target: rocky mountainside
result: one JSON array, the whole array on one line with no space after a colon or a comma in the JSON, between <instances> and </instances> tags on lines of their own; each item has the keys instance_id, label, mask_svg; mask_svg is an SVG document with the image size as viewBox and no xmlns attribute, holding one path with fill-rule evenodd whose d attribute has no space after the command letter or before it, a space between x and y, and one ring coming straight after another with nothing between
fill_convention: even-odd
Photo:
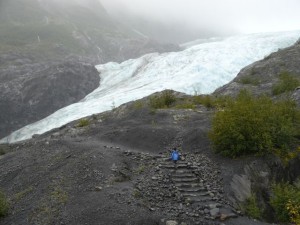
<instances>
[{"instance_id":1,"label":"rocky mountainside","mask_svg":"<svg viewBox=\"0 0 300 225\"><path fill-rule=\"evenodd\" d=\"M272 164L270 159L251 157L238 160L225 159L213 153L207 134L210 129L210 121L215 111L199 105L194 110L186 109L162 109L154 111L146 105L150 98L146 98L141 101L126 104L114 110L71 123L30 140L10 145L2 145L1 150L5 154L1 156L0 173L1 187L9 197L11 205L10 213L1 220L1 224L100 224L163 225L167 224L236 225L259 225L268 224L249 219L242 214L238 205L252 191L249 172L263 171L261 179L271 179L273 175L271 169L282 170L282 176L286 175L279 163ZM182 155L177 165L168 160L170 148L178 146ZM293 164L288 173L299 176L299 164ZM178 92L178 98L185 97Z\"/></svg>"},{"instance_id":2,"label":"rocky mountainside","mask_svg":"<svg viewBox=\"0 0 300 225\"><path fill-rule=\"evenodd\" d=\"M93 65L111 61L122 61L129 58L133 58L151 52L160 52L178 50L175 45L160 44L141 36L134 31L114 21L107 13L99 1L95 0L83 1L73 1L65 0L61 1L39 0L2 0L0 4L0 81L1 85L0 94L1 111L0 116L0 137L4 137L12 131L43 118L48 115L65 106L79 101L99 85L99 75Z\"/></svg>"},{"instance_id":3,"label":"rocky mountainside","mask_svg":"<svg viewBox=\"0 0 300 225\"><path fill-rule=\"evenodd\" d=\"M131 29L120 24L110 17L99 1L95 0L83 1L76 1L64 0L60 1L40 0L3 0L1 3L0 26L1 30L0 39L0 48L1 52L21 52L32 57L36 60L56 58L62 59L66 56L71 55L76 55L87 57L94 62L101 63L111 61L115 61L119 62L129 58L133 58L149 52L157 51L174 50L177 46L167 45L163 46L140 35ZM137 51L131 51L134 46Z\"/></svg>"},{"instance_id":4,"label":"rocky mountainside","mask_svg":"<svg viewBox=\"0 0 300 225\"><path fill-rule=\"evenodd\" d=\"M113 110L73 122L27 141L0 146L0 187L8 196L11 206L8 215L0 220L1 224L95 224L168 225L172 224L231 225L260 225L267 224L244 216L240 208L254 191L260 190L263 198L268 197L267 187L275 180L295 180L300 177L299 156L285 165L274 156L257 157L246 157L238 159L227 159L213 153L211 142L208 137L214 109L200 104L192 109L154 109L148 106L153 96L138 101L125 104ZM270 69L273 62L280 63L279 57L289 57L287 70L296 72L298 58L297 54L298 44L293 47L281 50L243 70L240 74L252 67ZM176 166L168 160L169 150L174 146L179 147L183 159ZM269 86L261 83L256 86L243 81L244 85L238 82L239 88L256 88L262 93L270 93ZM234 85L234 81L215 92L220 95L227 94L235 94L235 91L224 92ZM260 76L260 80L266 79L268 83L273 83L277 75L270 72L267 78ZM180 93L173 93L177 99L191 98ZM268 211L267 218L272 219L272 211ZM257 69L256 74L264 74Z\"/></svg>"},{"instance_id":5,"label":"rocky mountainside","mask_svg":"<svg viewBox=\"0 0 300 225\"><path fill-rule=\"evenodd\" d=\"M212 154L207 136L213 112L200 105L196 110L158 110L154 113L146 106L141 107L139 103L129 103L110 112L104 113L88 118L88 125L80 127L81 121L77 121L26 142L1 147L8 153L1 156L0 173L1 188L5 190L11 200L12 207L9 215L2 220L0 224L121 224L169 224L173 220L185 224L222 224L235 225L240 224L259 225L264 223L252 221L242 215L229 200L229 189L234 174L243 169L244 163L231 160L224 160ZM168 160L170 147L175 145L181 147L182 159L176 167Z\"/></svg>"},{"instance_id":6,"label":"rocky mountainside","mask_svg":"<svg viewBox=\"0 0 300 225\"><path fill-rule=\"evenodd\" d=\"M256 62L248 66L241 70L237 76L232 81L220 88L215 91L214 94L219 95L237 95L242 89L246 89L257 95L264 94L275 97L278 97L282 95L274 96L273 88L280 80L280 76L283 74L289 75L298 78L300 77L300 40L292 46L284 49L282 49L277 51L264 58L265 59ZM300 106L300 94L297 88L290 93Z\"/></svg>"}]
</instances>

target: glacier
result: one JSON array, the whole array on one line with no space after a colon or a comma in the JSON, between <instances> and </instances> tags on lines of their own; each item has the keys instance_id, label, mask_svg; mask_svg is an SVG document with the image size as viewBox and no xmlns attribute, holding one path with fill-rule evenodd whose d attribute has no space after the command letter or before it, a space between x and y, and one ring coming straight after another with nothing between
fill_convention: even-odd
<instances>
[{"instance_id":1,"label":"glacier","mask_svg":"<svg viewBox=\"0 0 300 225\"><path fill-rule=\"evenodd\" d=\"M118 106L124 103L142 98L156 92L169 89L190 94L208 94L232 80L242 68L250 64L263 58L273 52L291 45L297 41L300 36L300 31L239 35L222 39L211 39L203 43L203 40L185 44L186 49L179 52L164 53L160 54L156 53L147 54L137 59L132 59L119 63L112 62L96 66L100 76L100 82L99 87L79 102L68 106L61 109L41 120L26 126L14 132L0 141L11 143L31 138L35 134L41 134L50 130L61 126L78 119L94 114L106 111Z\"/></svg>"}]
</instances>

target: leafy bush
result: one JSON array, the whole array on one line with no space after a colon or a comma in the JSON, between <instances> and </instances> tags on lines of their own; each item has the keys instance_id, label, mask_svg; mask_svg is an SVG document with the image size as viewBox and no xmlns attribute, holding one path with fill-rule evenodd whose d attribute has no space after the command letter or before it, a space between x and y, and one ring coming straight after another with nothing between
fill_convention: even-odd
<instances>
[{"instance_id":1,"label":"leafy bush","mask_svg":"<svg viewBox=\"0 0 300 225\"><path fill-rule=\"evenodd\" d=\"M256 197L253 193L250 198L247 199L245 206L245 210L246 214L252 218L259 219L262 217L262 212L258 205Z\"/></svg>"},{"instance_id":2,"label":"leafy bush","mask_svg":"<svg viewBox=\"0 0 300 225\"><path fill-rule=\"evenodd\" d=\"M211 108L215 106L215 100L212 96L208 95L200 95L198 96L194 96L193 98L193 102L196 104L200 104L206 106L207 108Z\"/></svg>"},{"instance_id":3,"label":"leafy bush","mask_svg":"<svg viewBox=\"0 0 300 225\"><path fill-rule=\"evenodd\" d=\"M213 142L215 151L224 155L232 157L254 153L263 154L270 152L274 152L275 149L279 149L282 152L286 152L293 146L297 132L297 127L299 124L299 113L294 102L290 101L283 101L275 103L268 97L260 97L256 98L252 96L247 91L242 91L235 100L228 101L224 109L217 112L214 117L212 123L212 129L210 133L210 137Z\"/></svg>"},{"instance_id":4,"label":"leafy bush","mask_svg":"<svg viewBox=\"0 0 300 225\"><path fill-rule=\"evenodd\" d=\"M278 95L287 92L292 91L300 85L300 81L296 77L292 75L288 72L284 72L279 75L279 81L277 84L273 85L272 90L273 95Z\"/></svg>"},{"instance_id":5,"label":"leafy bush","mask_svg":"<svg viewBox=\"0 0 300 225\"><path fill-rule=\"evenodd\" d=\"M169 90L162 92L162 95L158 96L151 97L150 100L150 106L155 109L163 108L167 108L171 107L172 104L176 102L176 98L173 93L173 92Z\"/></svg>"},{"instance_id":6,"label":"leafy bush","mask_svg":"<svg viewBox=\"0 0 300 225\"><path fill-rule=\"evenodd\" d=\"M273 196L271 196L270 203L275 212L276 219L280 222L293 222L298 221L297 225L299 225L300 219L300 189L292 185L283 183L281 183L273 186L272 190L273 194Z\"/></svg>"},{"instance_id":7,"label":"leafy bush","mask_svg":"<svg viewBox=\"0 0 300 225\"><path fill-rule=\"evenodd\" d=\"M4 193L0 191L0 217L2 217L6 215L8 213L9 205L8 201L5 196Z\"/></svg>"},{"instance_id":8,"label":"leafy bush","mask_svg":"<svg viewBox=\"0 0 300 225\"><path fill-rule=\"evenodd\" d=\"M78 122L77 127L84 127L89 125L90 123L88 119L80 119L79 124Z\"/></svg>"}]
</instances>

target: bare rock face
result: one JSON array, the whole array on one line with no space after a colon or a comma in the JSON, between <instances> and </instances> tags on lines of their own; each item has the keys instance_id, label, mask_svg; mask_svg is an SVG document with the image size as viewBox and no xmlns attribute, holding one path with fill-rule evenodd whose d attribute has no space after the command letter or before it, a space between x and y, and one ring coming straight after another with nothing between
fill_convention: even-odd
<instances>
[{"instance_id":1,"label":"bare rock face","mask_svg":"<svg viewBox=\"0 0 300 225\"><path fill-rule=\"evenodd\" d=\"M80 100L99 86L99 74L93 65L81 62L75 61L52 62L46 63L24 64L28 59L23 59L23 64L19 66L10 66L0 70L0 106L1 110L0 117L0 137L4 137L11 132L19 128L43 118L63 107L76 102Z\"/></svg>"},{"instance_id":2,"label":"bare rock face","mask_svg":"<svg viewBox=\"0 0 300 225\"><path fill-rule=\"evenodd\" d=\"M215 91L214 94L219 95L229 95L234 96L238 94L241 89L246 89L257 95L264 94L271 95L272 87L278 80L280 73L287 72L300 78L300 43L299 41L292 46L284 49L283 49L271 54L262 60L256 62L242 69L234 80L220 88ZM300 103L300 101L297 102Z\"/></svg>"}]
</instances>

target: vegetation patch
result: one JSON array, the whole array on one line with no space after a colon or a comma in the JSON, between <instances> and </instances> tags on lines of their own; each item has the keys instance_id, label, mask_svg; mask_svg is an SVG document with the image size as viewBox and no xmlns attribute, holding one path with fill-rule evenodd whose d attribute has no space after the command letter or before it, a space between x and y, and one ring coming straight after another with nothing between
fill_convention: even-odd
<instances>
[{"instance_id":1,"label":"vegetation patch","mask_svg":"<svg viewBox=\"0 0 300 225\"><path fill-rule=\"evenodd\" d=\"M31 185L30 187L14 195L14 200L17 201L21 200L22 199L31 192L33 191L33 187Z\"/></svg>"},{"instance_id":2,"label":"vegetation patch","mask_svg":"<svg viewBox=\"0 0 300 225\"><path fill-rule=\"evenodd\" d=\"M2 148L0 146L0 156L6 154L6 151Z\"/></svg>"},{"instance_id":3,"label":"vegetation patch","mask_svg":"<svg viewBox=\"0 0 300 225\"><path fill-rule=\"evenodd\" d=\"M273 195L271 196L270 203L275 212L275 215L278 222L292 222L296 224L296 225L300 225L300 188L297 187L290 184L284 183L279 183L281 184L277 184L273 185L272 190Z\"/></svg>"},{"instance_id":4,"label":"vegetation patch","mask_svg":"<svg viewBox=\"0 0 300 225\"><path fill-rule=\"evenodd\" d=\"M170 108L176 101L176 97L171 90L167 90L162 93L162 94L158 96L154 96L150 98L150 102L149 103L151 108L158 109L166 108Z\"/></svg>"},{"instance_id":5,"label":"vegetation patch","mask_svg":"<svg viewBox=\"0 0 300 225\"><path fill-rule=\"evenodd\" d=\"M136 169L135 171L137 174L141 174L145 171L146 167L145 165L141 165L137 168Z\"/></svg>"},{"instance_id":6,"label":"vegetation patch","mask_svg":"<svg viewBox=\"0 0 300 225\"><path fill-rule=\"evenodd\" d=\"M262 216L262 210L259 208L257 200L255 195L253 193L246 201L244 211L245 209L245 213L250 217L256 219L260 219Z\"/></svg>"},{"instance_id":7,"label":"vegetation patch","mask_svg":"<svg viewBox=\"0 0 300 225\"><path fill-rule=\"evenodd\" d=\"M208 108L211 108L216 106L217 102L215 98L209 95L196 95L198 96L193 96L193 103L195 104L199 104L203 105Z\"/></svg>"},{"instance_id":8,"label":"vegetation patch","mask_svg":"<svg viewBox=\"0 0 300 225\"><path fill-rule=\"evenodd\" d=\"M252 76L243 76L245 77L241 77L237 82L243 84L247 84L256 86L260 83L258 78L256 78Z\"/></svg>"},{"instance_id":9,"label":"vegetation patch","mask_svg":"<svg viewBox=\"0 0 300 225\"><path fill-rule=\"evenodd\" d=\"M134 189L132 193L132 196L136 199L138 199L142 198L142 194L141 193L138 189Z\"/></svg>"},{"instance_id":10,"label":"vegetation patch","mask_svg":"<svg viewBox=\"0 0 300 225\"><path fill-rule=\"evenodd\" d=\"M196 105L192 103L186 102L185 103L177 104L176 104L175 108L178 109L195 109L196 107Z\"/></svg>"},{"instance_id":11,"label":"vegetation patch","mask_svg":"<svg viewBox=\"0 0 300 225\"><path fill-rule=\"evenodd\" d=\"M272 94L275 95L279 95L288 92L292 91L299 86L300 86L300 82L298 78L294 75L293 75L288 72L282 72L279 76L279 82L272 87Z\"/></svg>"},{"instance_id":12,"label":"vegetation patch","mask_svg":"<svg viewBox=\"0 0 300 225\"><path fill-rule=\"evenodd\" d=\"M89 125L90 125L90 121L87 119L80 119L79 124L78 122L77 127L85 127Z\"/></svg>"},{"instance_id":13,"label":"vegetation patch","mask_svg":"<svg viewBox=\"0 0 300 225\"><path fill-rule=\"evenodd\" d=\"M54 187L54 189L51 193L51 199L59 204L66 204L68 199L68 195L67 194L62 188L58 187Z\"/></svg>"},{"instance_id":14,"label":"vegetation patch","mask_svg":"<svg viewBox=\"0 0 300 225\"><path fill-rule=\"evenodd\" d=\"M0 156L5 154L9 151L9 147L6 145L0 145Z\"/></svg>"},{"instance_id":15,"label":"vegetation patch","mask_svg":"<svg viewBox=\"0 0 300 225\"><path fill-rule=\"evenodd\" d=\"M295 102L289 100L277 102L273 102L270 98L263 96L255 98L249 93L242 90L235 100L228 101L224 109L216 112L212 122L212 129L209 135L212 141L216 152L234 158L242 155L253 154L257 154L261 155L278 151L283 155L289 153L299 139L295 138L299 135L300 114L296 106Z\"/></svg>"},{"instance_id":16,"label":"vegetation patch","mask_svg":"<svg viewBox=\"0 0 300 225\"><path fill-rule=\"evenodd\" d=\"M8 200L3 192L0 189L0 218L6 216L8 214L9 206Z\"/></svg>"},{"instance_id":17,"label":"vegetation patch","mask_svg":"<svg viewBox=\"0 0 300 225\"><path fill-rule=\"evenodd\" d=\"M143 101L139 100L135 101L133 106L135 110L136 109L141 109L145 106L144 105Z\"/></svg>"}]
</instances>

